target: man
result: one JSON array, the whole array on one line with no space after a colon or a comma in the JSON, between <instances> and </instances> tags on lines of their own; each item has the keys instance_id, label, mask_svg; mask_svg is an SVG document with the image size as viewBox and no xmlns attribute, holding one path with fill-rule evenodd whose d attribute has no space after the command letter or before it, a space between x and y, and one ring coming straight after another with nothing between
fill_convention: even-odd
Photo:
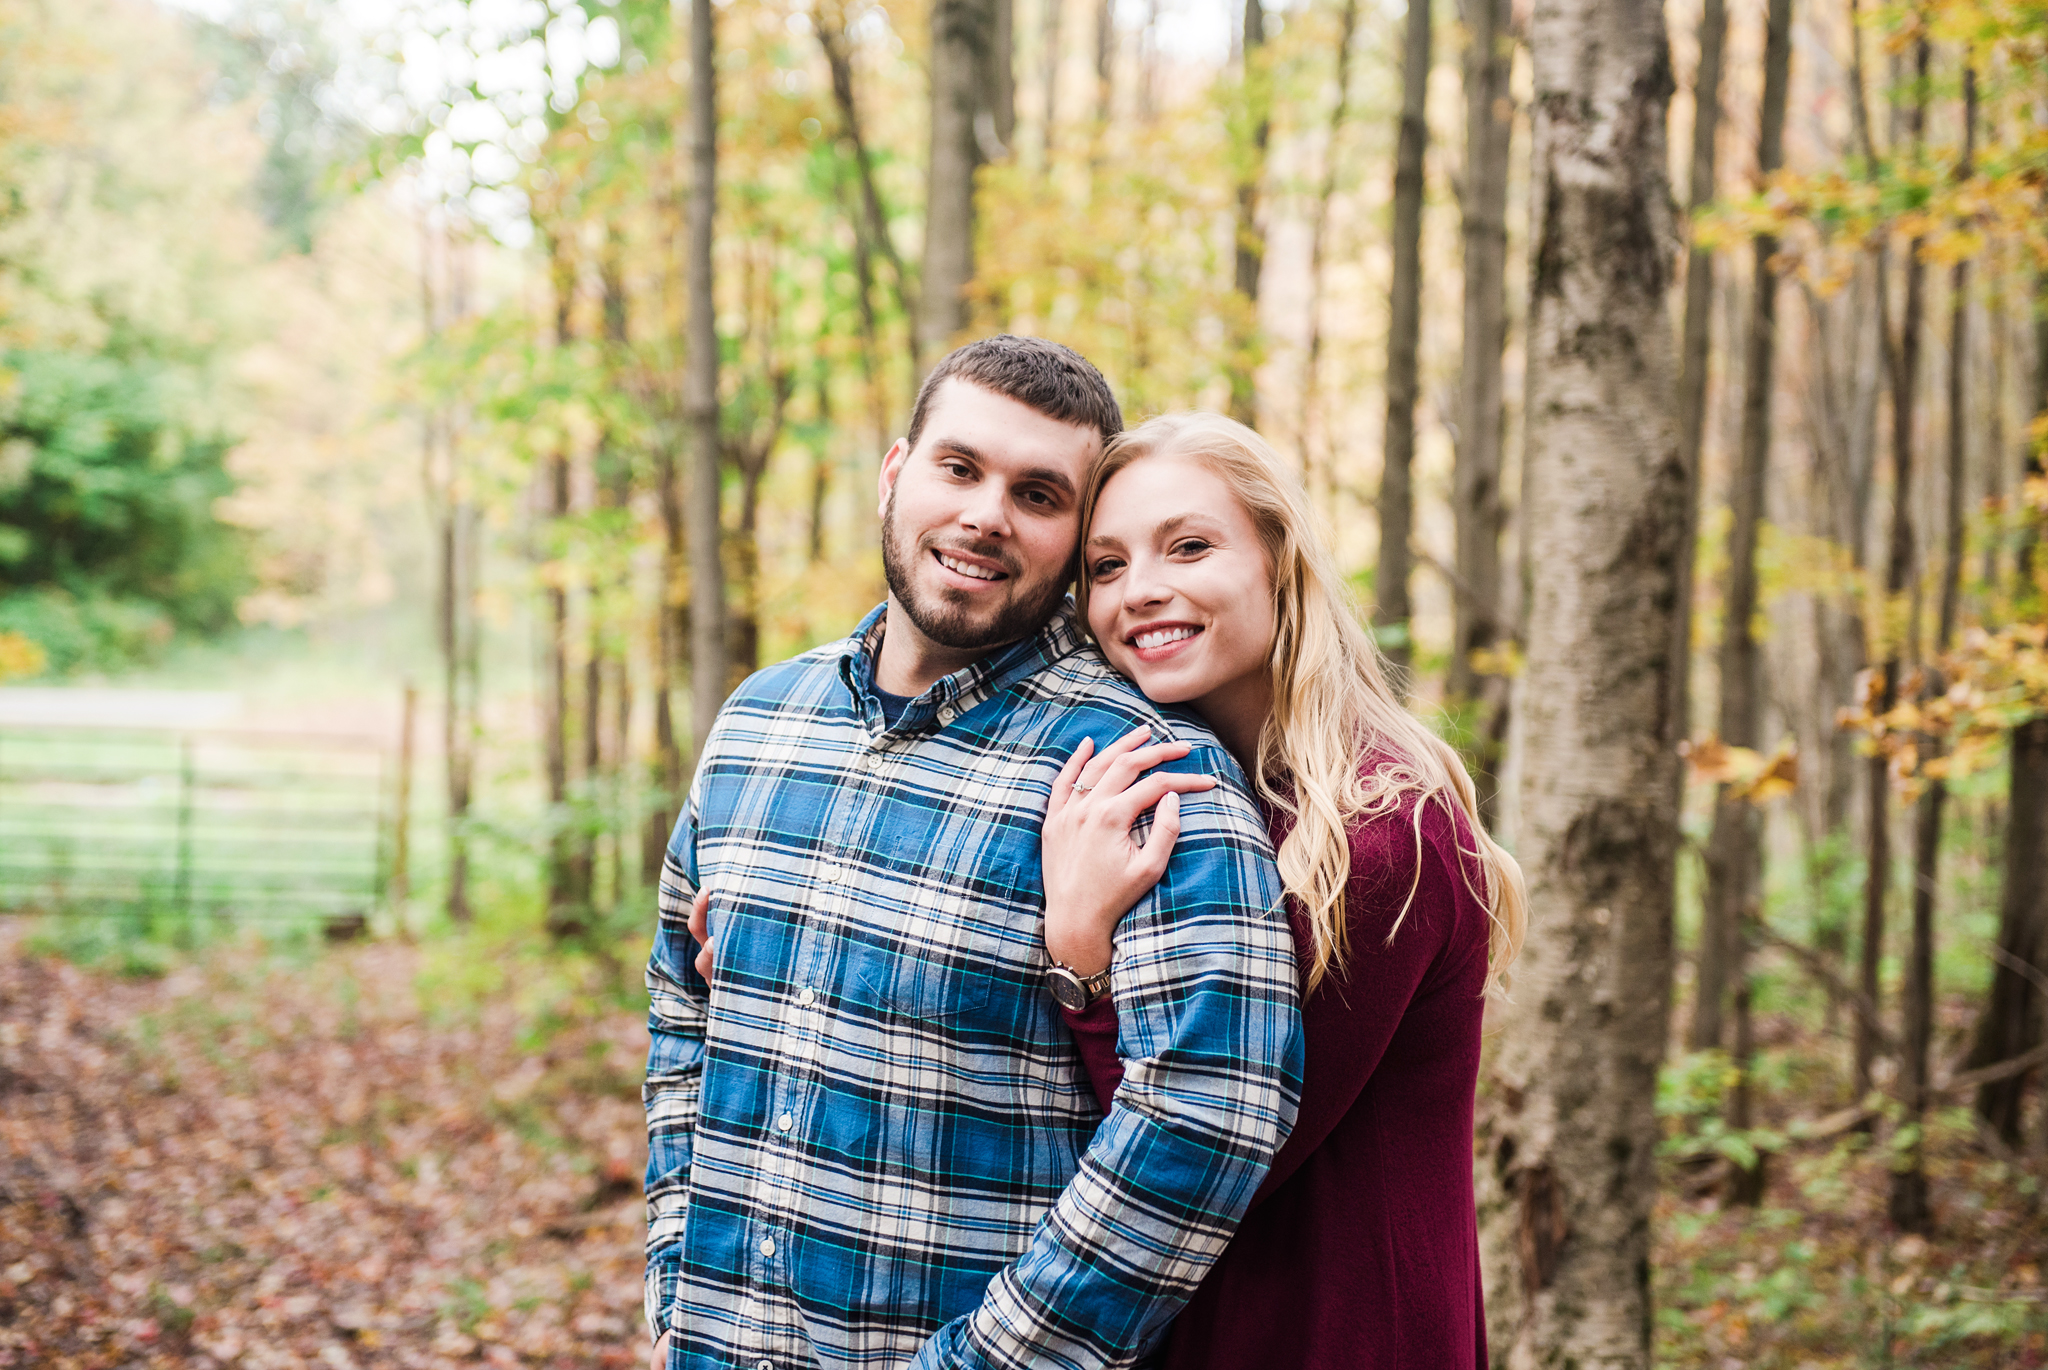
<instances>
[{"instance_id":1,"label":"man","mask_svg":"<svg viewBox=\"0 0 2048 1370\"><path fill-rule=\"evenodd\" d=\"M879 478L889 599L849 637L757 674L721 710L667 853L650 964L648 1312L659 1364L684 1368L1127 1366L1150 1348L1223 1247L1292 1123L1301 1044L1293 948L1262 823L1227 752L1186 716L1164 717L1084 644L1065 595L1079 538L1079 496L1087 468L1122 418L1100 373L1068 348L1002 336L960 348L933 370ZM1113 970L1127 1075L1109 1117L1102 1120L1049 987L1037 840L1054 776L1084 737L1106 742L1139 726L1196 744L1181 766L1226 778L1213 792L1187 795L1167 874L1124 922ZM717 962L707 984L687 922L698 890L706 891ZM1068 996L1104 991L1068 977Z\"/></svg>"}]
</instances>

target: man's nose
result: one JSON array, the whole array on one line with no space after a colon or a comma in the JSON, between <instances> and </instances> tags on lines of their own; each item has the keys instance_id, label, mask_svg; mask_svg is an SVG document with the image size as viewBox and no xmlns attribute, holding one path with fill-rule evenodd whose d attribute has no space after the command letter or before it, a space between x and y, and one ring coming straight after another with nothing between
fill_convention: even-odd
<instances>
[{"instance_id":1,"label":"man's nose","mask_svg":"<svg viewBox=\"0 0 2048 1370\"><path fill-rule=\"evenodd\" d=\"M1007 492L999 481L982 481L975 485L959 515L959 521L962 526L986 537L1003 537L1011 533Z\"/></svg>"}]
</instances>

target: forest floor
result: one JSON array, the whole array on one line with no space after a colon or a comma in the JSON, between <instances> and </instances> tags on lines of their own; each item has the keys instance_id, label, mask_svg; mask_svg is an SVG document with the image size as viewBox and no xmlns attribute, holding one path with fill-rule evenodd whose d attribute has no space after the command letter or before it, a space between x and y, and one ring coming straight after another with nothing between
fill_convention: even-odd
<instances>
[{"instance_id":1,"label":"forest floor","mask_svg":"<svg viewBox=\"0 0 2048 1370\"><path fill-rule=\"evenodd\" d=\"M83 967L34 949L20 918L0 921L0 1367L233 1366L628 1366L642 1363L639 1079L646 1044L631 965L557 959L480 938L273 951L221 946L142 977ZM1789 1146L1773 1160L1764 1206L1734 1210L1696 1188L1704 1173L1668 1157L1656 1256L1660 1365L1674 1367L2038 1367L2048 1363L2048 1230L2032 1162L1991 1157L1958 1112L1928 1130L1938 1232L1931 1240L1892 1234L1884 1218L1890 1152L1856 1134ZM1824 1097L1824 1069L1778 1043L1775 1104L1789 1119L1798 1098ZM1665 1104L1674 1137L1715 1067L1691 1057L1670 1073Z\"/></svg>"}]
</instances>

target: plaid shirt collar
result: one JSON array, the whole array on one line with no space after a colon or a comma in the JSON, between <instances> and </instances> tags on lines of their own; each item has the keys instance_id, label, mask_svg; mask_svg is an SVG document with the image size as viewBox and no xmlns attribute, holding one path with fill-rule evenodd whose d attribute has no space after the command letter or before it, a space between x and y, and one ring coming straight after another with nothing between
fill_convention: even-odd
<instances>
[{"instance_id":1,"label":"plaid shirt collar","mask_svg":"<svg viewBox=\"0 0 2048 1370\"><path fill-rule=\"evenodd\" d=\"M1051 617L1036 633L995 650L958 671L939 679L906 706L893 729L887 725L876 691L874 666L886 631L888 602L874 608L841 644L837 659L839 677L853 697L871 743L880 743L885 736L912 734L945 724L1019 681L1086 647L1073 598L1065 595Z\"/></svg>"}]
</instances>

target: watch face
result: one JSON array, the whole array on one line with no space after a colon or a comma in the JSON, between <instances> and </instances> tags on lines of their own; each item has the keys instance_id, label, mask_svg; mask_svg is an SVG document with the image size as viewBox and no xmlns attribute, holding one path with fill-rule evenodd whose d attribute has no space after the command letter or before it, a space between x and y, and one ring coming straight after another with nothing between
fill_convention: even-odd
<instances>
[{"instance_id":1,"label":"watch face","mask_svg":"<svg viewBox=\"0 0 2048 1370\"><path fill-rule=\"evenodd\" d=\"M1062 1007L1074 1011L1084 1010L1088 1006L1089 996L1079 979L1071 972L1062 967L1053 967L1047 973L1048 985L1053 996Z\"/></svg>"}]
</instances>

